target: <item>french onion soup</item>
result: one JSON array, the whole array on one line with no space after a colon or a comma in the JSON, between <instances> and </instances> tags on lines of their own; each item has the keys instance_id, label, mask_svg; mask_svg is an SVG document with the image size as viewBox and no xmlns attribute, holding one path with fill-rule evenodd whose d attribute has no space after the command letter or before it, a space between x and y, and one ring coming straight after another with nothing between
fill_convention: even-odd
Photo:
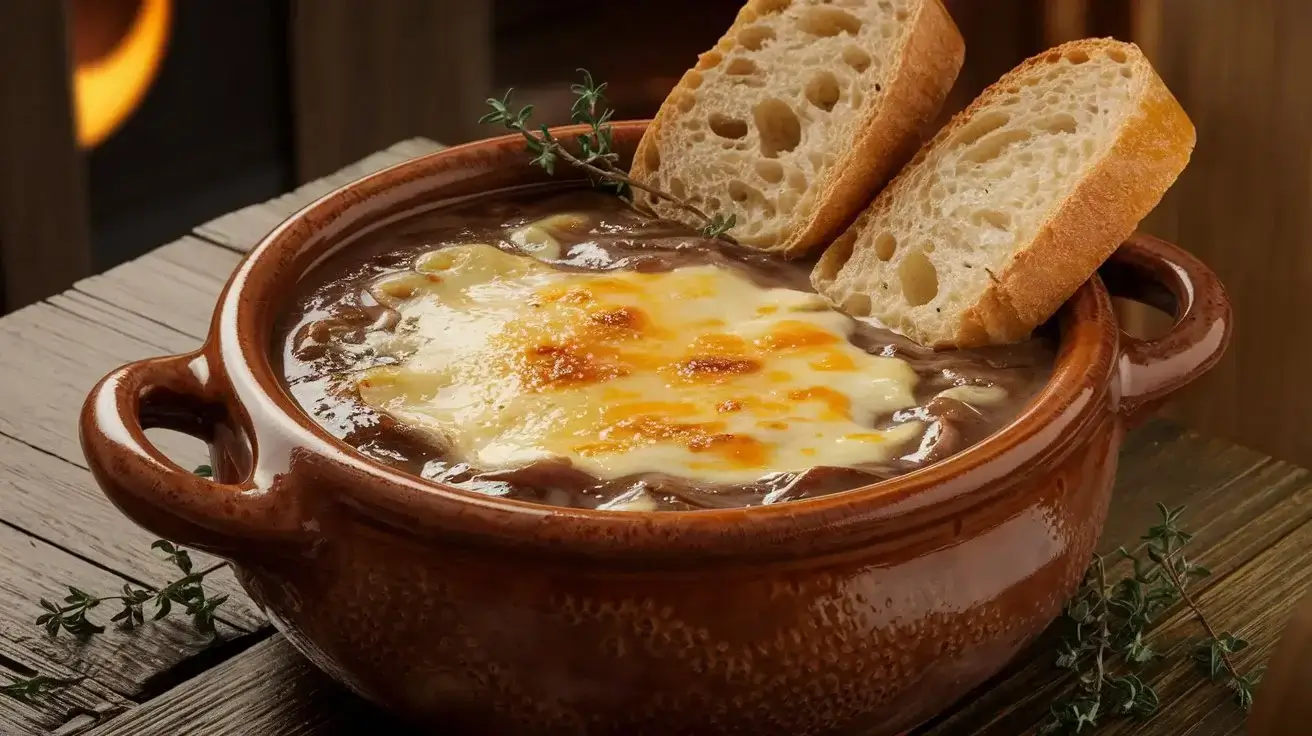
<instances>
[{"instance_id":1,"label":"french onion soup","mask_svg":"<svg viewBox=\"0 0 1312 736\"><path fill-rule=\"evenodd\" d=\"M553 193L500 193L418 215L367 234L309 272L277 332L276 358L291 395L325 429L378 462L471 491L560 506L634 510L689 510L775 503L847 490L915 470L966 448L1012 419L1051 374L1056 342L1046 334L1012 346L937 353L832 309L808 284L809 266L749 251L633 210L615 197L587 190L558 190Z\"/></svg>"}]
</instances>

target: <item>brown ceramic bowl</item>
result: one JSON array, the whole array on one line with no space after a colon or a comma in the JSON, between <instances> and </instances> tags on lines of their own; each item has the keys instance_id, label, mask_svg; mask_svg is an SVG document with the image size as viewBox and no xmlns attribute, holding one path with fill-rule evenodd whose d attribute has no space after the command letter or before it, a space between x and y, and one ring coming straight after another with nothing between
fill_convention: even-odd
<instances>
[{"instance_id":1,"label":"brown ceramic bowl","mask_svg":"<svg viewBox=\"0 0 1312 736\"><path fill-rule=\"evenodd\" d=\"M965 452L894 480L822 498L745 509L642 513L553 508L488 497L421 480L372 462L323 431L294 405L269 364L272 324L290 287L318 257L365 229L434 202L544 180L526 161L522 141L509 137L460 146L400 164L329 194L280 225L238 266L221 297L208 341L194 353L135 362L105 377L88 398L81 420L82 441L92 471L108 496L128 515L158 535L232 559L249 594L296 646L318 665L365 697L422 722L494 733L754 734L901 733L930 717L994 673L1053 619L1082 576L1103 524L1125 427L1216 362L1228 342L1231 315L1222 288L1204 265L1172 245L1138 235L1123 246L1101 272L1114 291L1166 306L1178 316L1173 330L1157 341L1136 340L1119 331L1107 288L1097 277L1084 285L1059 314L1061 345L1052 380L1012 424ZM148 443L143 428L182 430L211 443L217 479L202 479L173 464ZM617 147L631 154L646 124L616 124Z\"/></svg>"}]
</instances>

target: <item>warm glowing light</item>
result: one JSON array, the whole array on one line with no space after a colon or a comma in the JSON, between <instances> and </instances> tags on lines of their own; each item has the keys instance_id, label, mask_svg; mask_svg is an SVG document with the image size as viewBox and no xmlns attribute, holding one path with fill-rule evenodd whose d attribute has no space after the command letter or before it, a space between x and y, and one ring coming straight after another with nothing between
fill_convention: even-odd
<instances>
[{"instance_id":1,"label":"warm glowing light","mask_svg":"<svg viewBox=\"0 0 1312 736\"><path fill-rule=\"evenodd\" d=\"M171 22L172 0L142 0L137 5L135 16L118 41L108 52L96 59L78 62L74 74L74 95L78 144L85 149L93 148L115 131L138 107L155 78L167 47Z\"/></svg>"}]
</instances>

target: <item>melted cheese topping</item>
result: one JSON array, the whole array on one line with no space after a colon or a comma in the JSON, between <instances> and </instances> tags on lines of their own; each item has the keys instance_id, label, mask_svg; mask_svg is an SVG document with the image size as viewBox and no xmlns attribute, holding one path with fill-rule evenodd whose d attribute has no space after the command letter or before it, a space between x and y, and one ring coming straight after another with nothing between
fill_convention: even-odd
<instances>
[{"instance_id":1,"label":"melted cheese topping","mask_svg":"<svg viewBox=\"0 0 1312 736\"><path fill-rule=\"evenodd\" d=\"M812 293L759 287L738 272L713 266L686 267L667 272L568 272L485 245L462 245L434 251L419 258L413 272L393 276L374 287L375 295L401 312L402 323L396 334L374 333L372 348L397 357L397 363L361 372L356 383L364 402L402 423L438 435L454 459L487 469L519 467L540 459L565 458L601 480L645 472L661 472L709 482L747 483L774 472L885 461L924 430L920 422L905 423L886 433L870 429L879 416L914 405L915 372L903 361L869 354L849 342L854 323Z\"/></svg>"}]
</instances>

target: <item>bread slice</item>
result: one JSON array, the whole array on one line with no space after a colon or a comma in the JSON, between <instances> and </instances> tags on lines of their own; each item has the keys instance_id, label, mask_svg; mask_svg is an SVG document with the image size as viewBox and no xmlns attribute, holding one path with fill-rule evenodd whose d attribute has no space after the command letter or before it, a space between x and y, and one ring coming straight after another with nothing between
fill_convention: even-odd
<instances>
[{"instance_id":1,"label":"bread slice","mask_svg":"<svg viewBox=\"0 0 1312 736\"><path fill-rule=\"evenodd\" d=\"M872 317L919 343L937 348L1009 343L1025 338L1060 307L1151 211L1189 161L1196 133L1186 114L1136 45L1106 39L1070 42L1028 60L993 84L931 140L820 259L811 276L816 290L849 315Z\"/></svg>"},{"instance_id":2,"label":"bread slice","mask_svg":"<svg viewBox=\"0 0 1312 736\"><path fill-rule=\"evenodd\" d=\"M962 64L965 42L939 0L749 0L715 48L703 54L665 100L637 149L630 176L687 200L709 215L735 215L737 225L728 233L744 245L792 258L803 255L836 237L895 171L914 154L927 127L939 110ZM638 201L665 217L698 226L704 223L678 208L637 191Z\"/></svg>"}]
</instances>

